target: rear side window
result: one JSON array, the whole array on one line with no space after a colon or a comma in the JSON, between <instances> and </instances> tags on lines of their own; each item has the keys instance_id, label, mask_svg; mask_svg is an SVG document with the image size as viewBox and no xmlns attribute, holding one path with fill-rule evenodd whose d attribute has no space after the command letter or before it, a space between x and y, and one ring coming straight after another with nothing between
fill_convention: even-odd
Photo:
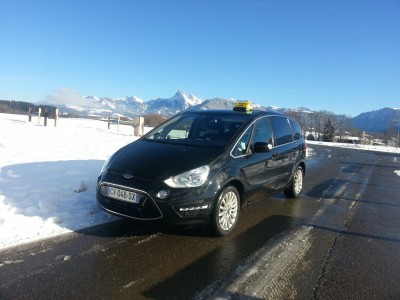
<instances>
[{"instance_id":1,"label":"rear side window","mask_svg":"<svg viewBox=\"0 0 400 300\"><path fill-rule=\"evenodd\" d=\"M296 141L300 139L302 135L302 131L301 128L297 122L291 119L290 118L290 123L292 130L293 139Z\"/></svg>"},{"instance_id":2,"label":"rear side window","mask_svg":"<svg viewBox=\"0 0 400 300\"><path fill-rule=\"evenodd\" d=\"M274 145L277 146L291 142L292 142L292 131L288 119L284 117L273 116L270 118L273 131L274 139Z\"/></svg>"}]
</instances>

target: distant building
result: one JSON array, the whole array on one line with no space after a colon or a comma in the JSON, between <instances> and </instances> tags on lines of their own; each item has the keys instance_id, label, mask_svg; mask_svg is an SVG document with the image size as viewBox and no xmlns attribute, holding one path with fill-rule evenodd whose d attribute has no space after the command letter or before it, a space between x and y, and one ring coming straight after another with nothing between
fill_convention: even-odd
<instances>
[{"instance_id":1,"label":"distant building","mask_svg":"<svg viewBox=\"0 0 400 300\"><path fill-rule=\"evenodd\" d=\"M361 144L361 139L359 137L347 136L343 136L340 138L339 136L335 136L333 140L334 142L339 143L357 144Z\"/></svg>"}]
</instances>

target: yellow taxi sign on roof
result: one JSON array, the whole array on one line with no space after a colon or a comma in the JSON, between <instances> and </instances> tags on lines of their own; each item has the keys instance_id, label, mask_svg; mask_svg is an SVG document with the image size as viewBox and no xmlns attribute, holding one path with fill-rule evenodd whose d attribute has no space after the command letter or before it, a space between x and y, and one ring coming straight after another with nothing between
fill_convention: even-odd
<instances>
[{"instance_id":1,"label":"yellow taxi sign on roof","mask_svg":"<svg viewBox=\"0 0 400 300\"><path fill-rule=\"evenodd\" d=\"M235 111L239 111L248 112L253 110L252 106L250 101L240 101L236 103L233 110Z\"/></svg>"}]
</instances>

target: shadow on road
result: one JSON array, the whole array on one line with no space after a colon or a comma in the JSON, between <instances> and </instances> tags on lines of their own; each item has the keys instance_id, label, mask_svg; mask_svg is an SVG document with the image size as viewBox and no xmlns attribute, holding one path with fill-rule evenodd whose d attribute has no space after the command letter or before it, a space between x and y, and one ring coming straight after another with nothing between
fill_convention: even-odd
<instances>
[{"instance_id":1,"label":"shadow on road","mask_svg":"<svg viewBox=\"0 0 400 300\"><path fill-rule=\"evenodd\" d=\"M187 299L195 297L194 291L200 292L203 288L216 281L225 279L231 275L226 273L226 270L233 270L237 267L268 242L286 231L293 229L303 222L302 220L286 216L279 215L270 217L231 239L228 237L216 239L219 244L217 248L180 271L173 276L149 289L144 292L144 296L154 299ZM196 251L195 244L192 251Z\"/></svg>"}]
</instances>

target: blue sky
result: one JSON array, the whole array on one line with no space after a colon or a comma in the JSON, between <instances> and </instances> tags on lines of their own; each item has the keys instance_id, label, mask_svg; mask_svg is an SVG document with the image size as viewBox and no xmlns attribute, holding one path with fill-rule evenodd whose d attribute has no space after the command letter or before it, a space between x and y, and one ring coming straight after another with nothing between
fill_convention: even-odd
<instances>
[{"instance_id":1,"label":"blue sky","mask_svg":"<svg viewBox=\"0 0 400 300\"><path fill-rule=\"evenodd\" d=\"M188 0L126 0L101 1L77 0L0 0L0 99L36 102L44 100L55 91L70 89L81 95L92 95L100 97L112 97L137 96L145 100L172 97L179 88L204 100L216 97L250 100L258 104L292 108L307 107L313 110L326 110L351 116L385 107L400 107L400 0L204 0L200 1Z\"/></svg>"}]
</instances>

